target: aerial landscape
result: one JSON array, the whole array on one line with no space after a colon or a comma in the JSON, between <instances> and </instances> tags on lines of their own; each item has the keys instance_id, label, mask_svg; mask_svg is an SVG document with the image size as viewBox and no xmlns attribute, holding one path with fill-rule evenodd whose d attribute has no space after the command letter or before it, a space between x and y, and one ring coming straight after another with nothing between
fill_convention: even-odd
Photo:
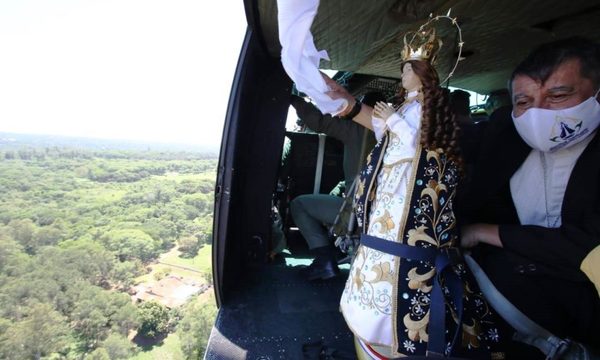
<instances>
[{"instance_id":1,"label":"aerial landscape","mask_svg":"<svg viewBox=\"0 0 600 360\"><path fill-rule=\"evenodd\" d=\"M65 358L90 359L187 359L202 357L216 311L212 288L211 257L213 194L217 162L216 149L104 140L0 133L0 302L0 358L13 359Z\"/></svg>"}]
</instances>

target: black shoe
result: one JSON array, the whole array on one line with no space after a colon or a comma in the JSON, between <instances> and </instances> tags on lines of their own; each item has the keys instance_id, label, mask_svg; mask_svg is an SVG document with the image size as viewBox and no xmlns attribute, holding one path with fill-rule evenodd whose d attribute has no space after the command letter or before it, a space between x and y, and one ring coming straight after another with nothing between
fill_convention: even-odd
<instances>
[{"instance_id":1,"label":"black shoe","mask_svg":"<svg viewBox=\"0 0 600 360\"><path fill-rule=\"evenodd\" d=\"M312 273L317 267L321 266L320 264L326 261L322 256L318 256L308 265L302 265L300 266L300 270L299 272L302 277L308 277L310 273Z\"/></svg>"},{"instance_id":2,"label":"black shoe","mask_svg":"<svg viewBox=\"0 0 600 360\"><path fill-rule=\"evenodd\" d=\"M311 265L305 269L303 269L303 275L310 281L321 280L325 280L330 279L337 276L340 272L338 267L336 263L333 259L315 259Z\"/></svg>"},{"instance_id":3,"label":"black shoe","mask_svg":"<svg viewBox=\"0 0 600 360\"><path fill-rule=\"evenodd\" d=\"M340 265L347 264L351 264L352 260L352 257L349 255L346 256L337 261L337 264Z\"/></svg>"}]
</instances>

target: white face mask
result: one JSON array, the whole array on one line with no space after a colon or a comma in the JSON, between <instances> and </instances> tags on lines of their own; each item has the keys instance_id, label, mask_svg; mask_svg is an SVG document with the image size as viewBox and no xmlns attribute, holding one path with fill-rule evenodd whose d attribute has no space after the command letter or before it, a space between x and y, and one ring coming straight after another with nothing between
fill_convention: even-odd
<instances>
[{"instance_id":1,"label":"white face mask","mask_svg":"<svg viewBox=\"0 0 600 360\"><path fill-rule=\"evenodd\" d=\"M511 113L514 124L519 134L528 145L533 148L545 152L551 152L571 146L583 140L597 128L600 123L600 105L596 99L600 89L594 96L575 106L565 109L555 110L536 108L531 108L525 111L521 116L516 117Z\"/></svg>"}]
</instances>

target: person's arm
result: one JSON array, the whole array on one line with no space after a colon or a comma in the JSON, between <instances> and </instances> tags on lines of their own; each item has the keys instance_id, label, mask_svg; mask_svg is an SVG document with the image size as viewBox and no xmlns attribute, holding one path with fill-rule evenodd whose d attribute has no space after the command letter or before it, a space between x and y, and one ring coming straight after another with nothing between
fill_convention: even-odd
<instances>
[{"instance_id":1,"label":"person's arm","mask_svg":"<svg viewBox=\"0 0 600 360\"><path fill-rule=\"evenodd\" d=\"M296 110L296 113L300 119L302 119L308 128L316 132L325 134L325 135L333 137L343 142L347 141L348 135L348 121L340 118L336 116L332 116L328 114L324 114L314 105L306 101L302 98L293 94L290 103Z\"/></svg>"},{"instance_id":2,"label":"person's arm","mask_svg":"<svg viewBox=\"0 0 600 360\"><path fill-rule=\"evenodd\" d=\"M580 227L564 223L560 228L548 228L530 225L499 225L499 236L505 249L537 262L556 268L564 269L567 273L579 273L582 261L600 244L600 216L596 215L584 220L585 225Z\"/></svg>"},{"instance_id":3,"label":"person's arm","mask_svg":"<svg viewBox=\"0 0 600 360\"><path fill-rule=\"evenodd\" d=\"M461 237L461 246L470 248L482 243L502 248L535 262L540 263L559 270L568 275L581 279L582 274L580 270L583 261L600 243L600 216L596 214L586 219L586 226L580 227L564 224L559 228L548 228L531 225L512 225L474 224L463 227Z\"/></svg>"},{"instance_id":4,"label":"person's arm","mask_svg":"<svg viewBox=\"0 0 600 360\"><path fill-rule=\"evenodd\" d=\"M346 116L351 112L357 101L345 88L338 84L333 80L326 76L324 78L331 91L327 92L327 95L334 99L344 98L348 101L348 106L338 116L342 117ZM367 105L360 103L360 110L357 115L353 116L352 120L366 128L373 130L371 119L373 111L373 108Z\"/></svg>"},{"instance_id":5,"label":"person's arm","mask_svg":"<svg viewBox=\"0 0 600 360\"><path fill-rule=\"evenodd\" d=\"M373 108L367 105L363 104L361 104L361 108L360 112L356 116L352 118L352 122L353 121L370 130L373 131L372 118Z\"/></svg>"},{"instance_id":6,"label":"person's arm","mask_svg":"<svg viewBox=\"0 0 600 360\"><path fill-rule=\"evenodd\" d=\"M291 106L293 106L298 116L304 123L308 128L316 132L321 133L324 122L325 124L324 118L326 115L322 114L320 110L316 106L311 103L307 102L302 98L296 95L292 95L290 101ZM328 114L327 117L331 117Z\"/></svg>"},{"instance_id":7,"label":"person's arm","mask_svg":"<svg viewBox=\"0 0 600 360\"><path fill-rule=\"evenodd\" d=\"M336 139L346 144L349 141L356 141L357 133L360 128L359 126L346 119L342 119L336 116L334 117L328 114L322 114L320 110L314 105L297 96L292 95L291 104L294 107L299 118L303 120L306 125L312 130L319 133L323 133Z\"/></svg>"}]
</instances>

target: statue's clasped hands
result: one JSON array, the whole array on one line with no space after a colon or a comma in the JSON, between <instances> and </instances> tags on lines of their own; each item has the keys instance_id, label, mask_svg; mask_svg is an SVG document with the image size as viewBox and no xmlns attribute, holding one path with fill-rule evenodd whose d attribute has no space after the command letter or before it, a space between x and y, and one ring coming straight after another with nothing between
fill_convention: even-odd
<instances>
[{"instance_id":1,"label":"statue's clasped hands","mask_svg":"<svg viewBox=\"0 0 600 360\"><path fill-rule=\"evenodd\" d=\"M377 118L382 119L385 121L393 114L395 113L395 109L391 106L384 102L380 101L375 104L373 111L373 116Z\"/></svg>"}]
</instances>

